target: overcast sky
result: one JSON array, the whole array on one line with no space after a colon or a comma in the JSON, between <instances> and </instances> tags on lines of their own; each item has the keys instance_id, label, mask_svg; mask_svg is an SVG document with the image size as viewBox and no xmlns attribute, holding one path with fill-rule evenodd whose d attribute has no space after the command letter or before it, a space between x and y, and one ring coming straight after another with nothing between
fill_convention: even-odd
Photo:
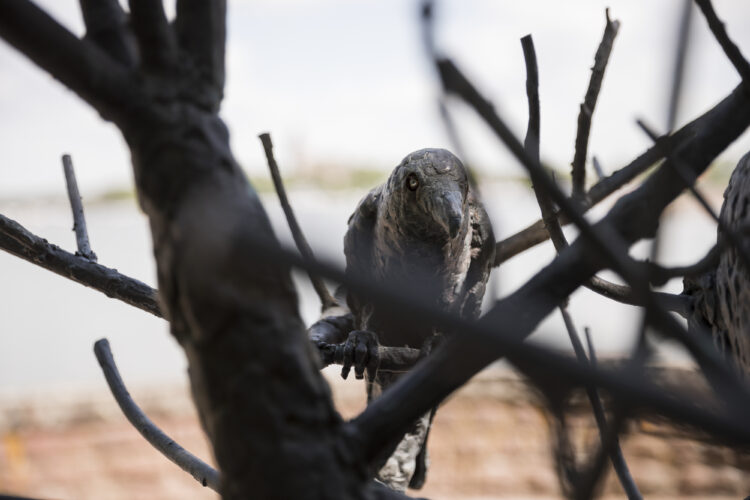
<instances>
[{"instance_id":1,"label":"overcast sky","mask_svg":"<svg viewBox=\"0 0 750 500\"><path fill-rule=\"evenodd\" d=\"M275 138L277 155L285 172L322 164L390 169L407 153L420 147L448 147L436 107L437 83L420 45L418 2L403 0L240 0L230 1L227 58L227 88L222 113L230 128L233 148L240 163L252 173L265 174L265 166L257 134L269 130ZM561 166L572 160L577 112L588 82L593 57L604 27L604 8L622 23L610 61L594 120L590 151L599 156L606 169L618 168L650 144L634 124L635 117L643 117L660 130L665 126L666 104L681 0L650 2L582 0L573 2L539 1L456 0L439 2L437 13L438 48L455 59L521 135L526 121L523 59L519 38L533 33L540 68L542 116L542 158ZM131 186L130 159L119 133L73 94L0 41L0 197L16 197L38 193L63 193L60 157L65 151L72 154L84 193ZM726 95L740 80L708 31L699 12L693 16L692 43L680 123L690 120ZM484 169L511 175L522 171L471 112L455 104L460 133L467 145L467 158ZM746 2L726 0L714 2L732 37L746 54L750 54L750 8ZM76 34L84 33L76 0L45 0L37 2ZM736 159L750 147L747 136L729 152L728 159Z\"/></svg>"}]
</instances>

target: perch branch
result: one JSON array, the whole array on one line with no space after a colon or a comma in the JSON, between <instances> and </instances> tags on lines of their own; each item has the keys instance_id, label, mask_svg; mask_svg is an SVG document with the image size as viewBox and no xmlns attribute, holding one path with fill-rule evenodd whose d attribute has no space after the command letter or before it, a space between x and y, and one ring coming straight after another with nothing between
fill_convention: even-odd
<instances>
[{"instance_id":1,"label":"perch branch","mask_svg":"<svg viewBox=\"0 0 750 500\"><path fill-rule=\"evenodd\" d=\"M572 164L572 196L579 199L584 196L586 175L585 167L592 117L601 87L606 67L610 56L614 40L620 27L619 20L611 21L609 17L609 9L606 9L606 26L601 42L596 52L588 88L585 95L584 101L581 105L578 120L578 126L575 144L575 152Z\"/></svg>"},{"instance_id":2,"label":"perch branch","mask_svg":"<svg viewBox=\"0 0 750 500\"><path fill-rule=\"evenodd\" d=\"M73 214L74 222L73 228L75 232L78 251L77 253L90 260L96 262L97 258L90 246L84 212L81 197L78 188L72 161L70 155L66 154L62 157L63 167L69 200Z\"/></svg>"},{"instance_id":3,"label":"perch branch","mask_svg":"<svg viewBox=\"0 0 750 500\"><path fill-rule=\"evenodd\" d=\"M110 389L120 408L130 422L143 437L157 450L204 486L218 492L219 484L219 473L210 466L186 450L174 441L160 429L149 419L132 399L121 378L111 352L107 338L95 342L94 351Z\"/></svg>"},{"instance_id":4,"label":"perch branch","mask_svg":"<svg viewBox=\"0 0 750 500\"><path fill-rule=\"evenodd\" d=\"M397 347L379 346L378 351L379 361L378 372L408 372L421 358L421 351L418 349L402 347ZM321 357L323 367L333 364L343 365L344 359L344 344L317 344Z\"/></svg>"},{"instance_id":5,"label":"perch branch","mask_svg":"<svg viewBox=\"0 0 750 500\"><path fill-rule=\"evenodd\" d=\"M739 74L746 85L750 85L750 65L738 48L729 37L723 24L719 19L714 10L710 0L696 0L697 5L701 10L707 22L710 29L719 43L724 52Z\"/></svg>"},{"instance_id":6,"label":"perch branch","mask_svg":"<svg viewBox=\"0 0 750 500\"><path fill-rule=\"evenodd\" d=\"M16 222L0 214L0 248L14 255L57 274L103 293L109 297L117 299L162 318L162 314L156 299L158 291L139 281L121 274L114 269L103 266L84 257L72 254L35 235Z\"/></svg>"},{"instance_id":7,"label":"perch branch","mask_svg":"<svg viewBox=\"0 0 750 500\"><path fill-rule=\"evenodd\" d=\"M259 137L263 145L268 165L278 197L284 212L289 227L296 245L301 255L310 260L314 260L314 255L299 225L293 210L289 202L281 177L278 166L273 154L273 145L269 133L261 133ZM325 311L330 308L339 305L330 293L322 279L317 275L313 273L307 273L321 302L321 310Z\"/></svg>"}]
</instances>

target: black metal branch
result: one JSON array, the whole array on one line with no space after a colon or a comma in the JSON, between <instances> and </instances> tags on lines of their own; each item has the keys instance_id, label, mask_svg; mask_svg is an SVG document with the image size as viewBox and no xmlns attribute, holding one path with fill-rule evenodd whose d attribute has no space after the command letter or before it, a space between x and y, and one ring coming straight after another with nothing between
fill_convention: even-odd
<instances>
[{"instance_id":1,"label":"black metal branch","mask_svg":"<svg viewBox=\"0 0 750 500\"><path fill-rule=\"evenodd\" d=\"M65 85L100 112L105 119L117 121L125 113L130 113L136 109L140 109L145 101L140 94L140 87L133 81L133 76L125 66L115 61L93 43L87 40L80 40L41 9L28 0L6 0L0 3L0 36Z\"/></svg>"},{"instance_id":2,"label":"black metal branch","mask_svg":"<svg viewBox=\"0 0 750 500\"><path fill-rule=\"evenodd\" d=\"M78 251L77 254L95 262L97 261L97 256L92 250L90 246L84 212L81 197L78 188L72 161L70 155L66 154L62 157L63 167L66 183L69 201L71 206L74 222L73 230L75 231Z\"/></svg>"},{"instance_id":3,"label":"black metal branch","mask_svg":"<svg viewBox=\"0 0 750 500\"><path fill-rule=\"evenodd\" d=\"M158 292L142 282L124 275L115 270L92 261L84 257L72 254L35 235L16 222L0 214L0 248L12 254L64 277L99 291L109 296L162 318L162 313L157 301Z\"/></svg>"},{"instance_id":4,"label":"black metal branch","mask_svg":"<svg viewBox=\"0 0 750 500\"><path fill-rule=\"evenodd\" d=\"M677 35L677 48L675 55L667 115L667 131L671 132L675 125L682 93L682 84L684 79L685 67L689 46L691 21L693 10L693 0L683 0L683 4L679 27Z\"/></svg>"},{"instance_id":5,"label":"black metal branch","mask_svg":"<svg viewBox=\"0 0 750 500\"><path fill-rule=\"evenodd\" d=\"M603 478L606 471L605 466L608 457L610 457L615 446L619 446L619 441L618 437L626 422L625 414L621 411L615 411L611 424L608 426L604 435L601 439L601 443L588 468L588 473L583 475L580 479L573 496L577 500L588 500L592 498L597 487ZM636 488L635 492L636 496L631 497L629 491L625 490L629 498L643 498Z\"/></svg>"},{"instance_id":6,"label":"black metal branch","mask_svg":"<svg viewBox=\"0 0 750 500\"><path fill-rule=\"evenodd\" d=\"M750 64L744 57L737 46L730 39L723 24L719 19L714 10L710 0L696 0L697 5L701 10L707 22L710 29L719 43L724 52L739 74L746 85L750 85Z\"/></svg>"},{"instance_id":7,"label":"black metal branch","mask_svg":"<svg viewBox=\"0 0 750 500\"><path fill-rule=\"evenodd\" d=\"M664 267L653 262L648 262L649 274L649 278L652 284L659 286L666 284L671 279L681 277L688 277L700 275L715 267L718 263L725 246L723 240L718 242L707 252L705 256L695 263L687 266Z\"/></svg>"},{"instance_id":8,"label":"black metal branch","mask_svg":"<svg viewBox=\"0 0 750 500\"><path fill-rule=\"evenodd\" d=\"M684 329L670 314L658 305L651 291L646 277L627 253L632 235L645 233L652 237L658 225L657 220L660 212L650 215L656 219L643 218L641 222L648 225L643 228L635 228L632 220L614 222L607 217L592 227L585 219L576 204L567 198L538 163L529 158L520 142L496 112L493 107L448 58L437 62L444 85L447 90L460 96L481 116L496 135L527 170L533 183L541 183L555 203L570 217L580 230L583 242L592 258L604 258L613 269L625 279L636 294L642 298L648 311L651 324L665 335L682 343L698 363L716 391L725 395L728 384L735 387L743 393L745 389L729 369L713 345L704 338ZM684 188L662 168L643 185L652 186L648 204L664 209ZM706 168L710 158L700 158L699 163L693 158L693 165L700 165L699 172ZM665 186L651 184L657 180L666 181L674 184ZM646 207L632 207L633 212L642 213ZM697 141L693 141L683 149L689 150ZM622 197L619 204L633 196ZM728 136L721 134L722 143ZM685 151L686 157L693 151Z\"/></svg>"},{"instance_id":9,"label":"black metal branch","mask_svg":"<svg viewBox=\"0 0 750 500\"><path fill-rule=\"evenodd\" d=\"M527 76L526 85L529 113L527 131L524 143L524 148L531 161L540 164L540 108L538 88L539 86L537 61L532 36L527 34L521 39ZM534 184L533 188L541 213L545 228L558 251L568 245L555 212L555 208L543 185Z\"/></svg>"},{"instance_id":10,"label":"black metal branch","mask_svg":"<svg viewBox=\"0 0 750 500\"><path fill-rule=\"evenodd\" d=\"M592 116L595 108L607 64L611 53L612 47L620 25L619 20L611 21L609 17L609 9L605 9L606 25L602 39L596 52L588 88L585 95L584 101L581 105L578 120L578 128L575 143L575 152L572 164L572 195L576 198L582 198L585 193L585 185L586 173L585 166L587 155Z\"/></svg>"},{"instance_id":11,"label":"black metal branch","mask_svg":"<svg viewBox=\"0 0 750 500\"><path fill-rule=\"evenodd\" d=\"M274 186L291 232L296 245L300 253L306 258L312 260L314 259L314 255L299 225L293 210L289 202L281 177L278 166L273 154L273 144L269 133L261 133L259 137L263 145L269 169L273 180ZM308 273L309 277L318 296L321 302L321 310L326 310L339 305L335 298L331 295L323 280L318 276L313 273Z\"/></svg>"},{"instance_id":12,"label":"black metal branch","mask_svg":"<svg viewBox=\"0 0 750 500\"><path fill-rule=\"evenodd\" d=\"M593 186L579 204L582 211L585 212L630 182L665 156L667 151L672 149L683 143L689 136L688 130L684 130L682 134L663 137L652 147L624 167L616 171ZM549 236L545 229L543 221L539 220L526 228L496 243L496 257L493 265L497 266L518 254L534 246L547 240ZM571 222L565 215L558 210L557 213L558 219L563 226Z\"/></svg>"},{"instance_id":13,"label":"black metal branch","mask_svg":"<svg viewBox=\"0 0 750 500\"><path fill-rule=\"evenodd\" d=\"M532 36L528 35L521 39L524 55L527 77L526 86L529 109L529 116L527 132L524 142L524 147L530 159L539 165L540 121L540 110L538 90L538 72ZM563 232L556 213L554 205L542 186L534 185L534 193L541 211L542 219L546 230L549 234L555 248L558 252L568 246L568 242ZM585 286L593 291L613 300L632 305L643 305L643 301L629 287L612 283L595 275ZM660 293L659 302L668 310L680 313L684 317L688 314L690 299L686 297ZM602 43L609 39L608 45L611 50L611 39L616 33L618 25L616 21L612 23L608 20L608 29L613 25L613 33L608 33L605 29L605 38ZM600 45L596 60L602 73L606 64L606 57L599 53L603 51ZM590 128L590 115L586 132ZM592 99L595 104L596 95ZM592 86L594 78L592 74ZM599 84L602 78L598 78Z\"/></svg>"},{"instance_id":14,"label":"black metal branch","mask_svg":"<svg viewBox=\"0 0 750 500\"><path fill-rule=\"evenodd\" d=\"M631 475L616 435L608 454L620 482L629 499L641 499L642 497ZM566 306L564 305L559 308L562 316L578 362L587 366L595 366L595 356L590 336L587 331L589 351L591 358L587 357L575 326ZM599 431L602 443L606 442L608 425L604 409L597 388L589 385L586 390Z\"/></svg>"},{"instance_id":15,"label":"black metal branch","mask_svg":"<svg viewBox=\"0 0 750 500\"><path fill-rule=\"evenodd\" d=\"M417 349L405 347L400 347L378 346L378 353L379 361L378 368L378 372L408 372L423 357L421 351ZM316 344L321 356L323 367L333 364L343 365L344 361L344 344Z\"/></svg>"},{"instance_id":16,"label":"black metal branch","mask_svg":"<svg viewBox=\"0 0 750 500\"><path fill-rule=\"evenodd\" d=\"M669 163L672 167L691 194L699 203L704 210L717 224L723 235L737 250L738 256L746 268L750 270L750 256L741 238L734 229L727 226L714 211L703 195L698 190L694 185L697 176L692 175L682 159L674 154L668 154ZM637 123L644 132L653 140L655 136L654 131L645 124L643 120L637 120Z\"/></svg>"},{"instance_id":17,"label":"black metal branch","mask_svg":"<svg viewBox=\"0 0 750 500\"><path fill-rule=\"evenodd\" d=\"M112 355L108 340L104 338L97 341L94 346L94 352L105 376L108 385L114 397L123 413L140 434L157 450L204 486L218 492L219 484L219 473L213 468L185 449L173 440L154 424L143 412L133 400L122 380Z\"/></svg>"}]
</instances>

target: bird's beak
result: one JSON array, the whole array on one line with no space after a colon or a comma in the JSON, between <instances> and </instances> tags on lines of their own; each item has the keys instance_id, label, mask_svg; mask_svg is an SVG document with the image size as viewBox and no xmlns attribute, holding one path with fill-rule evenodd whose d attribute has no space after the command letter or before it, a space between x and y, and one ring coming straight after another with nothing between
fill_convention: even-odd
<instances>
[{"instance_id":1,"label":"bird's beak","mask_svg":"<svg viewBox=\"0 0 750 500\"><path fill-rule=\"evenodd\" d=\"M458 192L450 191L443 194L437 205L438 219L443 226L447 229L451 239L455 238L461 228L463 220L463 203L462 196Z\"/></svg>"}]
</instances>

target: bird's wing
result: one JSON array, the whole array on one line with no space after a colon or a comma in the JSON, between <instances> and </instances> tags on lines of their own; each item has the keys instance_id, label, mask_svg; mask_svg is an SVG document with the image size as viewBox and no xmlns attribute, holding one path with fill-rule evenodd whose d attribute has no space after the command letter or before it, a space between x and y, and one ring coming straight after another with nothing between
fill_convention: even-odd
<instances>
[{"instance_id":1,"label":"bird's wing","mask_svg":"<svg viewBox=\"0 0 750 500\"><path fill-rule=\"evenodd\" d=\"M372 256L374 241L374 233L378 209L383 186L381 185L369 192L360 202L348 221L348 228L344 240L344 251L346 259L346 275L355 279L370 281L372 266ZM355 318L355 326L359 328L362 314L363 302L350 292L347 292L347 302Z\"/></svg>"},{"instance_id":2,"label":"bird's wing","mask_svg":"<svg viewBox=\"0 0 750 500\"><path fill-rule=\"evenodd\" d=\"M482 301L495 257L495 240L489 217L480 201L475 196L470 189L468 197L471 236L471 259L464 286L464 295L460 313L463 317L474 319L478 317L480 313Z\"/></svg>"}]
</instances>

